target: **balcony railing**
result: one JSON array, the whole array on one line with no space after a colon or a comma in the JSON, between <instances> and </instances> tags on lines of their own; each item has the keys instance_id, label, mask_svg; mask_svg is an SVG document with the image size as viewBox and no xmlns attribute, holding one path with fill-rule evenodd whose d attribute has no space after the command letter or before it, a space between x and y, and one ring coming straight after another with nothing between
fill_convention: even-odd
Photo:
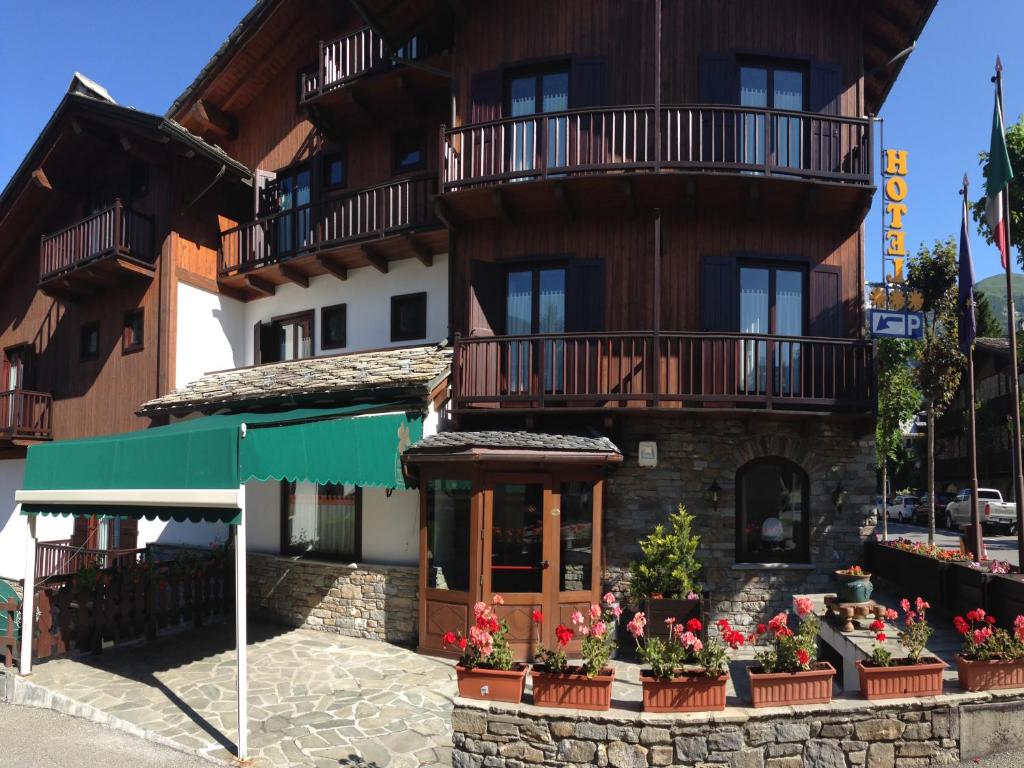
<instances>
[{"instance_id":1,"label":"balcony railing","mask_svg":"<svg viewBox=\"0 0 1024 768\"><path fill-rule=\"evenodd\" d=\"M391 183L361 190L315 204L301 205L233 228L222 233L219 270L221 274L229 274L283 261L303 253L376 238L386 237L411 228L435 224L432 202L435 180L432 172L408 177Z\"/></svg>"},{"instance_id":2,"label":"balcony railing","mask_svg":"<svg viewBox=\"0 0 1024 768\"><path fill-rule=\"evenodd\" d=\"M797 177L864 185L871 184L870 121L865 119L734 106L681 106L635 106L577 110L508 118L441 131L440 192L444 192L514 180L613 172L655 171L665 169L713 172L728 172Z\"/></svg>"},{"instance_id":3,"label":"balcony railing","mask_svg":"<svg viewBox=\"0 0 1024 768\"><path fill-rule=\"evenodd\" d=\"M76 574L85 567L93 566L102 569L122 567L144 560L147 549L92 549L71 545L71 539L64 540L36 542L35 578L37 582L46 579L52 579Z\"/></svg>"},{"instance_id":4,"label":"balcony railing","mask_svg":"<svg viewBox=\"0 0 1024 768\"><path fill-rule=\"evenodd\" d=\"M316 70L302 75L300 102L305 102L366 74L391 67L392 55L397 58L413 60L422 58L424 49L420 39L414 36L402 46L392 52L377 33L367 27L327 42L320 41Z\"/></svg>"},{"instance_id":5,"label":"balcony railing","mask_svg":"<svg viewBox=\"0 0 1024 768\"><path fill-rule=\"evenodd\" d=\"M456 378L454 396L455 410L502 407L606 409L696 406L741 409L828 411L871 411L874 401L871 344L843 339L737 334L646 333L553 334L522 336L456 338L454 349Z\"/></svg>"},{"instance_id":6,"label":"balcony railing","mask_svg":"<svg viewBox=\"0 0 1024 768\"><path fill-rule=\"evenodd\" d=\"M52 438L52 395L45 393L16 389L0 393L0 437L46 440Z\"/></svg>"},{"instance_id":7,"label":"balcony railing","mask_svg":"<svg viewBox=\"0 0 1024 768\"><path fill-rule=\"evenodd\" d=\"M55 233L43 236L41 240L41 280L45 281L65 272L78 268L101 257L115 254L132 258L139 261L151 263L153 252L153 220L124 206L120 200L116 200L112 205Z\"/></svg>"}]
</instances>

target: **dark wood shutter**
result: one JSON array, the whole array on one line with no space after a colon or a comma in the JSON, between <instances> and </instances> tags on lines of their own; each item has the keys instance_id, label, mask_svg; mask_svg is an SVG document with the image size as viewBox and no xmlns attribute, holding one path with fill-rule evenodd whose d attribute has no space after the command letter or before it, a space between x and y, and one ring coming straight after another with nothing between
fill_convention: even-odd
<instances>
[{"instance_id":1,"label":"dark wood shutter","mask_svg":"<svg viewBox=\"0 0 1024 768\"><path fill-rule=\"evenodd\" d=\"M280 342L279 331L273 324L258 322L254 325L254 359L253 364L257 365L279 361Z\"/></svg>"},{"instance_id":2,"label":"dark wood shutter","mask_svg":"<svg viewBox=\"0 0 1024 768\"><path fill-rule=\"evenodd\" d=\"M704 256L701 263L701 285L700 304L701 330L709 332L734 332L738 330L739 323L738 310L738 291L735 261L730 257Z\"/></svg>"},{"instance_id":3,"label":"dark wood shutter","mask_svg":"<svg viewBox=\"0 0 1024 768\"><path fill-rule=\"evenodd\" d=\"M842 89L842 75L839 66L829 63L816 61L811 63L810 72L810 98L809 107L811 112L827 115L839 115ZM838 124L829 120L812 117L810 129L810 158L812 170L834 173L840 171L842 151L840 129ZM860 148L846 148L851 152Z\"/></svg>"},{"instance_id":4,"label":"dark wood shutter","mask_svg":"<svg viewBox=\"0 0 1024 768\"><path fill-rule=\"evenodd\" d=\"M468 330L470 336L486 336L498 334L503 330L504 322L505 290L505 270L497 263L478 260L471 260L470 265L470 279L471 285Z\"/></svg>"},{"instance_id":5,"label":"dark wood shutter","mask_svg":"<svg viewBox=\"0 0 1024 768\"><path fill-rule=\"evenodd\" d=\"M566 332L584 332L603 331L605 327L605 262L601 257L590 259L572 259L567 268L566 325Z\"/></svg>"},{"instance_id":6,"label":"dark wood shutter","mask_svg":"<svg viewBox=\"0 0 1024 768\"><path fill-rule=\"evenodd\" d=\"M95 520L95 518L80 516L75 516L73 524L73 528L71 540L71 546L78 548L93 548L94 542L89 542L90 534L90 529L94 527L90 525L90 522Z\"/></svg>"},{"instance_id":7,"label":"dark wood shutter","mask_svg":"<svg viewBox=\"0 0 1024 768\"><path fill-rule=\"evenodd\" d=\"M810 111L831 115L837 115L841 114L840 105L840 98L842 91L842 72L838 65L826 62L813 61L811 65L810 80Z\"/></svg>"},{"instance_id":8,"label":"dark wood shutter","mask_svg":"<svg viewBox=\"0 0 1024 768\"><path fill-rule=\"evenodd\" d=\"M135 549L138 545L138 521L133 519L121 519L120 524L120 549Z\"/></svg>"},{"instance_id":9,"label":"dark wood shutter","mask_svg":"<svg viewBox=\"0 0 1024 768\"><path fill-rule=\"evenodd\" d=\"M809 332L811 336L826 337L844 337L844 331L842 293L842 275L841 268L832 266L819 265L811 269L809 293Z\"/></svg>"},{"instance_id":10,"label":"dark wood shutter","mask_svg":"<svg viewBox=\"0 0 1024 768\"><path fill-rule=\"evenodd\" d=\"M591 107L599 107L608 105L608 74L607 59L603 57L574 56L571 63L569 95L569 106L573 109Z\"/></svg>"},{"instance_id":11,"label":"dark wood shutter","mask_svg":"<svg viewBox=\"0 0 1024 768\"><path fill-rule=\"evenodd\" d=\"M731 53L710 53L706 52L699 55L699 102L706 104L737 104L739 100L739 92L735 56Z\"/></svg>"},{"instance_id":12,"label":"dark wood shutter","mask_svg":"<svg viewBox=\"0 0 1024 768\"><path fill-rule=\"evenodd\" d=\"M503 89L502 84L502 72L499 68L474 74L471 81L471 111L470 122L474 123L485 122L498 119L502 116Z\"/></svg>"}]
</instances>

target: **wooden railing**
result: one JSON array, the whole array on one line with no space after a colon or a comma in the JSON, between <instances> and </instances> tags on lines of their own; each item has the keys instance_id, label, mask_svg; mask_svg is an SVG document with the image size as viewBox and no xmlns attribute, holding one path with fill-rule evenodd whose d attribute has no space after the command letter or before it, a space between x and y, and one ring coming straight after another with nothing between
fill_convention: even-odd
<instances>
[{"instance_id":1,"label":"wooden railing","mask_svg":"<svg viewBox=\"0 0 1024 768\"><path fill-rule=\"evenodd\" d=\"M455 410L502 407L571 407L584 409L677 407L681 405L749 409L835 410L858 411L874 408L872 348L867 342L840 339L737 334L645 333L606 333L456 338L454 347L455 385L453 396Z\"/></svg>"},{"instance_id":2,"label":"wooden railing","mask_svg":"<svg viewBox=\"0 0 1024 768\"><path fill-rule=\"evenodd\" d=\"M40 256L41 260L40 273L43 281L70 270L81 266L99 257L115 253L151 263L153 254L153 220L124 206L120 200L116 200L112 205L57 232L42 237Z\"/></svg>"},{"instance_id":3,"label":"wooden railing","mask_svg":"<svg viewBox=\"0 0 1024 768\"><path fill-rule=\"evenodd\" d=\"M316 71L304 74L302 79L301 100L307 100L381 66L387 61L387 50L383 40L371 28L367 27L355 32L327 42L321 41L319 45L318 66Z\"/></svg>"},{"instance_id":4,"label":"wooden railing","mask_svg":"<svg viewBox=\"0 0 1024 768\"><path fill-rule=\"evenodd\" d=\"M112 568L120 568L145 560L146 549L92 549L72 545L70 539L57 541L37 541L35 577L37 582L72 575L84 568L92 566L103 569Z\"/></svg>"},{"instance_id":5,"label":"wooden railing","mask_svg":"<svg viewBox=\"0 0 1024 768\"><path fill-rule=\"evenodd\" d=\"M406 229L435 223L432 200L436 179L431 171L408 177L386 184L357 191L316 204L300 206L235 227L222 233L219 266L220 274L229 274L278 262L304 252L374 238L386 237Z\"/></svg>"},{"instance_id":6,"label":"wooden railing","mask_svg":"<svg viewBox=\"0 0 1024 768\"><path fill-rule=\"evenodd\" d=\"M0 393L0 436L18 437L32 439L48 439L52 437L52 395L45 393L16 389Z\"/></svg>"},{"instance_id":7,"label":"wooden railing","mask_svg":"<svg viewBox=\"0 0 1024 768\"><path fill-rule=\"evenodd\" d=\"M628 106L565 111L508 118L441 131L440 192L507 181L617 171L654 171L664 169L741 172L802 177L864 185L871 184L870 120L866 119L734 106L676 106Z\"/></svg>"}]
</instances>

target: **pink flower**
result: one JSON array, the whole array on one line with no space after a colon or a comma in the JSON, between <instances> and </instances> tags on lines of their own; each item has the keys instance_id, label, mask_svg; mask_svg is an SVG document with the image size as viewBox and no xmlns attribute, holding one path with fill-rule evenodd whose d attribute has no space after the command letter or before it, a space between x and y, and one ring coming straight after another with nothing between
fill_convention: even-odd
<instances>
[{"instance_id":1,"label":"pink flower","mask_svg":"<svg viewBox=\"0 0 1024 768\"><path fill-rule=\"evenodd\" d=\"M577 625L582 625L584 622L584 618L581 612L578 610L573 612L571 616L571 620L572 624Z\"/></svg>"},{"instance_id":2,"label":"pink flower","mask_svg":"<svg viewBox=\"0 0 1024 768\"><path fill-rule=\"evenodd\" d=\"M580 625L579 631L581 635L586 636L590 635L590 628L586 624Z\"/></svg>"},{"instance_id":3,"label":"pink flower","mask_svg":"<svg viewBox=\"0 0 1024 768\"><path fill-rule=\"evenodd\" d=\"M1018 615L1014 621L1014 633L1018 640L1024 641L1024 616Z\"/></svg>"},{"instance_id":4,"label":"pink flower","mask_svg":"<svg viewBox=\"0 0 1024 768\"><path fill-rule=\"evenodd\" d=\"M475 616L479 616L489 609L488 608L487 604L482 601L479 601L474 604L473 611Z\"/></svg>"},{"instance_id":5,"label":"pink flower","mask_svg":"<svg viewBox=\"0 0 1024 768\"><path fill-rule=\"evenodd\" d=\"M797 597L795 600L795 608L798 616L802 618L812 613L813 609L813 602L810 598L804 597Z\"/></svg>"},{"instance_id":6,"label":"pink flower","mask_svg":"<svg viewBox=\"0 0 1024 768\"><path fill-rule=\"evenodd\" d=\"M695 592L691 591L687 596L687 600L697 600L699 599L699 595Z\"/></svg>"},{"instance_id":7,"label":"pink flower","mask_svg":"<svg viewBox=\"0 0 1024 768\"><path fill-rule=\"evenodd\" d=\"M677 622L675 617L667 617L664 621L665 624L670 627Z\"/></svg>"},{"instance_id":8,"label":"pink flower","mask_svg":"<svg viewBox=\"0 0 1024 768\"><path fill-rule=\"evenodd\" d=\"M494 594L492 600L493 605L504 605L505 602L502 596L498 594Z\"/></svg>"},{"instance_id":9,"label":"pink flower","mask_svg":"<svg viewBox=\"0 0 1024 768\"><path fill-rule=\"evenodd\" d=\"M607 605L611 605L615 603L616 599L613 593L609 592L604 595L602 599Z\"/></svg>"},{"instance_id":10,"label":"pink flower","mask_svg":"<svg viewBox=\"0 0 1024 768\"><path fill-rule=\"evenodd\" d=\"M901 608L905 612L910 612L910 603L907 598L903 598L900 603Z\"/></svg>"},{"instance_id":11,"label":"pink flower","mask_svg":"<svg viewBox=\"0 0 1024 768\"><path fill-rule=\"evenodd\" d=\"M885 611L885 619L892 621L898 619L898 613L895 609L887 608Z\"/></svg>"},{"instance_id":12,"label":"pink flower","mask_svg":"<svg viewBox=\"0 0 1024 768\"><path fill-rule=\"evenodd\" d=\"M700 653L703 648L703 643L699 638L695 638L690 647L693 653Z\"/></svg>"},{"instance_id":13,"label":"pink flower","mask_svg":"<svg viewBox=\"0 0 1024 768\"><path fill-rule=\"evenodd\" d=\"M643 636L645 623L643 619L643 614L639 613L629 622L628 622L626 627L628 632L634 636L634 638L638 639Z\"/></svg>"},{"instance_id":14,"label":"pink flower","mask_svg":"<svg viewBox=\"0 0 1024 768\"><path fill-rule=\"evenodd\" d=\"M593 624L592 628L592 632L593 636L600 638L604 636L607 630L607 626L604 622L599 620Z\"/></svg>"},{"instance_id":15,"label":"pink flower","mask_svg":"<svg viewBox=\"0 0 1024 768\"><path fill-rule=\"evenodd\" d=\"M589 614L592 621L597 620L601 615L601 607L597 604L592 604L589 610Z\"/></svg>"},{"instance_id":16,"label":"pink flower","mask_svg":"<svg viewBox=\"0 0 1024 768\"><path fill-rule=\"evenodd\" d=\"M612 612L613 616L617 619L622 615L622 608L618 604L612 605Z\"/></svg>"},{"instance_id":17,"label":"pink flower","mask_svg":"<svg viewBox=\"0 0 1024 768\"><path fill-rule=\"evenodd\" d=\"M674 636L678 639L682 638L684 634L685 630L684 626L680 624L675 624L671 630Z\"/></svg>"}]
</instances>

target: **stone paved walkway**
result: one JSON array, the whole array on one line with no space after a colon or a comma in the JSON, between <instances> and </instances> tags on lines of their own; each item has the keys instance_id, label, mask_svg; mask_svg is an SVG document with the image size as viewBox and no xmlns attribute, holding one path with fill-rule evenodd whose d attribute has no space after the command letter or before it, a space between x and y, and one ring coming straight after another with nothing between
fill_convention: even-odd
<instances>
[{"instance_id":1,"label":"stone paved walkway","mask_svg":"<svg viewBox=\"0 0 1024 768\"><path fill-rule=\"evenodd\" d=\"M451 765L450 714L456 687L453 664L379 642L348 638L324 632L250 625L249 665L250 751L254 766L346 766L410 768ZM81 704L89 705L186 750L229 761L237 735L234 636L229 624L163 638L153 645L108 651L97 657L52 660L37 665L28 681Z\"/></svg>"}]
</instances>

